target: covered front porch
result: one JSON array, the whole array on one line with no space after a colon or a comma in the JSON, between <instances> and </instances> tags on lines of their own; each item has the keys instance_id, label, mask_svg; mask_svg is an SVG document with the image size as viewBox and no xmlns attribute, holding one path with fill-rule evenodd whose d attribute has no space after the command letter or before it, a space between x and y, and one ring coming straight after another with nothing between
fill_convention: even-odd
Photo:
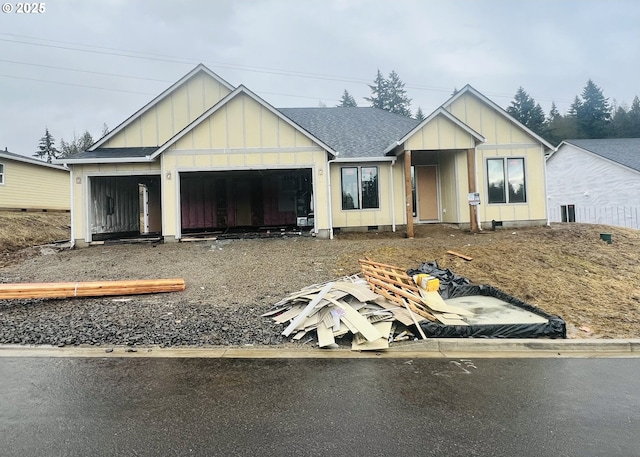
<instances>
[{"instance_id":1,"label":"covered front porch","mask_svg":"<svg viewBox=\"0 0 640 457\"><path fill-rule=\"evenodd\" d=\"M461 225L468 225L472 231L478 230L478 220L475 202L470 202L470 195L478 192L476 186L475 149L451 150L406 150L401 153L403 159L405 182L405 197L407 204L406 218L407 222L407 237L413 237L414 224L435 223L449 223Z\"/></svg>"}]
</instances>

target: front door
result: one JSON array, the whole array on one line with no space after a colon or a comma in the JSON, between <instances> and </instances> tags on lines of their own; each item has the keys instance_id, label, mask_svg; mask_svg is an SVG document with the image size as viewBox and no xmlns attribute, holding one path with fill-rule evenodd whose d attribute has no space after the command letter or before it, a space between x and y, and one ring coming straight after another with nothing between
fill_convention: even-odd
<instances>
[{"instance_id":1,"label":"front door","mask_svg":"<svg viewBox=\"0 0 640 457\"><path fill-rule=\"evenodd\" d=\"M416 166L417 186L417 216L419 221L439 221L438 189L437 172L437 166L433 165L427 166Z\"/></svg>"}]
</instances>

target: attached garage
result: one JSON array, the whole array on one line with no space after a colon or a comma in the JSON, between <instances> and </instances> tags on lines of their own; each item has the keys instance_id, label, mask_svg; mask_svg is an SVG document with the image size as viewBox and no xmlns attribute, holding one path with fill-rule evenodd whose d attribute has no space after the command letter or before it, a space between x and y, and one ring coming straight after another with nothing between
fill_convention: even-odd
<instances>
[{"instance_id":1,"label":"attached garage","mask_svg":"<svg viewBox=\"0 0 640 457\"><path fill-rule=\"evenodd\" d=\"M90 204L89 221L91 240L98 241L107 239L146 235L160 235L162 223L160 176L93 176L89 178L89 200Z\"/></svg>"},{"instance_id":2,"label":"attached garage","mask_svg":"<svg viewBox=\"0 0 640 457\"><path fill-rule=\"evenodd\" d=\"M180 201L181 229L183 234L216 231L239 230L255 230L275 228L313 227L312 196L312 176L311 169L291 169L287 170L220 171L204 172L180 172Z\"/></svg>"}]
</instances>

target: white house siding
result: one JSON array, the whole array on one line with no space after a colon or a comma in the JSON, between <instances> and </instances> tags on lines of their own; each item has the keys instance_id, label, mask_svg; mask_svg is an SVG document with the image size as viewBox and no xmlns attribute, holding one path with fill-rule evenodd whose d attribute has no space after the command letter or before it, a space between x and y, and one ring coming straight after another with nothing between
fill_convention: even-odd
<instances>
[{"instance_id":1,"label":"white house siding","mask_svg":"<svg viewBox=\"0 0 640 457\"><path fill-rule=\"evenodd\" d=\"M550 221L561 222L561 205L575 205L576 222L596 223L631 227L640 229L638 218L640 214L640 173L592 153L579 149L574 146L565 144L547 160L548 200L550 211Z\"/></svg>"}]
</instances>

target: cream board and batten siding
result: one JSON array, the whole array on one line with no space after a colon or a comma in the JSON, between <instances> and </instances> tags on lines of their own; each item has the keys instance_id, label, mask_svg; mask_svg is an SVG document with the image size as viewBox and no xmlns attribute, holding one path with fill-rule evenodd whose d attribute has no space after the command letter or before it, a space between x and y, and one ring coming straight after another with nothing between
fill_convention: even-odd
<instances>
[{"instance_id":1,"label":"cream board and batten siding","mask_svg":"<svg viewBox=\"0 0 640 457\"><path fill-rule=\"evenodd\" d=\"M446 109L467 125L481 134L486 138L486 142L478 146L476 152L477 188L481 193L481 204L478 209L481 222L488 222L493 220L520 221L546 221L546 208L544 174L544 147L541 143L508 119L470 93L466 93L452 102ZM486 159L494 157L520 157L525 159L527 203L511 204L487 204L488 186L486 174ZM467 206L467 194L461 192L459 204Z\"/></svg>"},{"instance_id":2,"label":"cream board and batten siding","mask_svg":"<svg viewBox=\"0 0 640 457\"><path fill-rule=\"evenodd\" d=\"M177 88L167 96L158 102L102 145L101 148L129 147L149 147L162 145L208 109L230 93L229 89L204 72L199 72Z\"/></svg>"},{"instance_id":3,"label":"cream board and batten siding","mask_svg":"<svg viewBox=\"0 0 640 457\"><path fill-rule=\"evenodd\" d=\"M637 207L639 203L640 187L640 172L633 170L595 154L581 150L569 144L565 144L547 160L549 204L554 208L553 214L559 214L560 205L576 204L576 209L583 208Z\"/></svg>"},{"instance_id":4,"label":"cream board and batten siding","mask_svg":"<svg viewBox=\"0 0 640 457\"><path fill-rule=\"evenodd\" d=\"M181 238L180 229L179 174L183 172L276 169L311 169L312 173L316 230L329 231L327 169L327 152L302 133L252 98L244 94L239 94L199 123L161 154L163 185L163 233L165 237Z\"/></svg>"},{"instance_id":5,"label":"cream board and batten siding","mask_svg":"<svg viewBox=\"0 0 640 457\"><path fill-rule=\"evenodd\" d=\"M401 165L397 162L392 166L392 161L355 162L349 161L347 162L335 162L330 164L331 180L332 226L339 228L359 228L373 226L392 226L407 223L404 214L404 179ZM342 167L378 167L378 188L379 208L357 209L342 210ZM393 179L393 193L391 183ZM395 214L392 213L395 208Z\"/></svg>"},{"instance_id":6,"label":"cream board and batten siding","mask_svg":"<svg viewBox=\"0 0 640 457\"><path fill-rule=\"evenodd\" d=\"M69 187L69 171L20 162L9 159L0 158L0 163L4 165L4 180L0 187L0 208L17 209L26 209L69 210L71 205Z\"/></svg>"},{"instance_id":7,"label":"cream board and batten siding","mask_svg":"<svg viewBox=\"0 0 640 457\"><path fill-rule=\"evenodd\" d=\"M90 191L89 178L100 176L107 176L111 177L141 175L160 175L160 162L157 160L153 162L141 163L77 164L72 166L71 180L72 196L73 194L72 221L73 237L76 244L80 246L87 242L91 241L90 225L89 221L90 215Z\"/></svg>"}]
</instances>

